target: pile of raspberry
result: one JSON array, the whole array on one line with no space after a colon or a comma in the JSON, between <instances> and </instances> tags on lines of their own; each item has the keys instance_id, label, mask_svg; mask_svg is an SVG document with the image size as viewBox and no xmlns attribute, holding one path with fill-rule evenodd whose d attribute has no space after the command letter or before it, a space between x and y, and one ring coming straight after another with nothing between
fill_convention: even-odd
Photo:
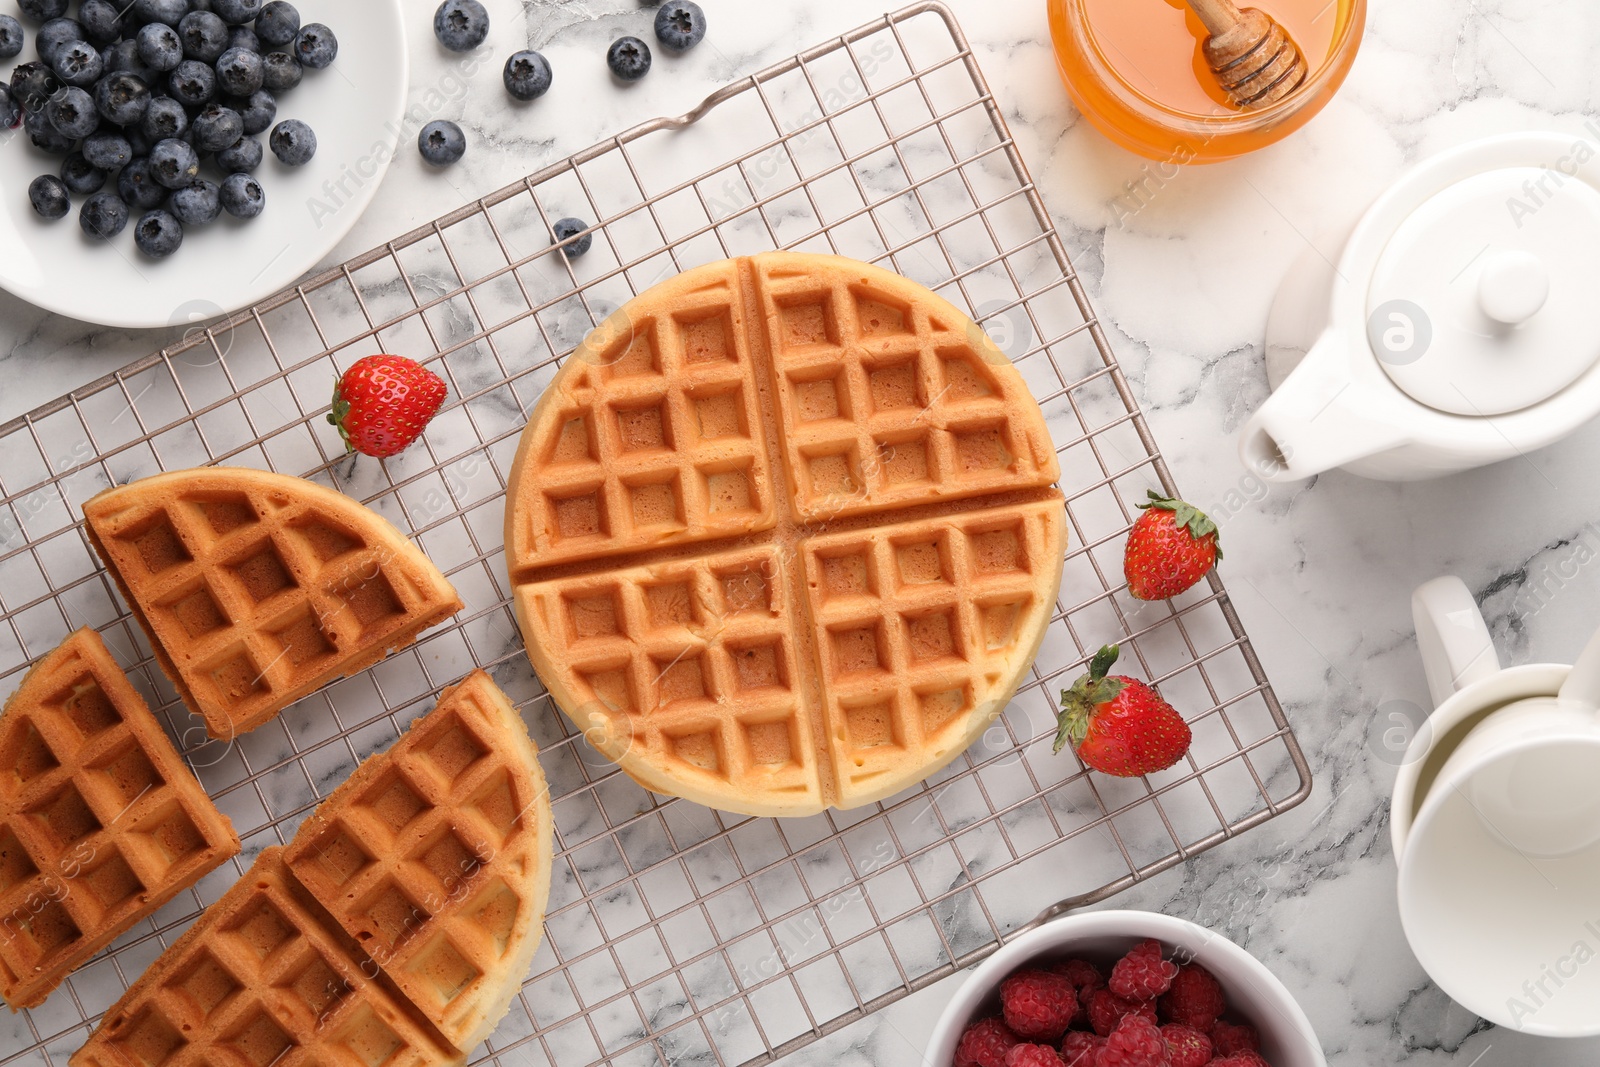
<instances>
[{"instance_id":1,"label":"pile of raspberry","mask_svg":"<svg viewBox=\"0 0 1600 1067\"><path fill-rule=\"evenodd\" d=\"M955 1052L954 1067L1271 1067L1260 1054L1257 1028L1229 1014L1221 984L1198 963L1179 964L1164 958L1161 943L1151 938L1138 944L1106 973L1081 958L1014 973L1001 984L1001 1014L977 1021L964 1032Z\"/></svg>"}]
</instances>

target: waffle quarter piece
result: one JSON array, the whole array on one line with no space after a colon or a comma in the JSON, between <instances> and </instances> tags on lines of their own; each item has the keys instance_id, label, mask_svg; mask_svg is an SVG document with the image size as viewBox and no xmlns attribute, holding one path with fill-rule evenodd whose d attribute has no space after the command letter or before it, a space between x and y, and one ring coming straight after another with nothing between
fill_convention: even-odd
<instances>
[{"instance_id":1,"label":"waffle quarter piece","mask_svg":"<svg viewBox=\"0 0 1600 1067\"><path fill-rule=\"evenodd\" d=\"M331 680L363 670L462 607L452 587L427 557L382 517L345 495L302 479L248 469L207 467L154 476L97 494L83 507L90 539L152 643L157 659L191 709L200 714L211 737L226 740L254 729Z\"/></svg>"},{"instance_id":2,"label":"waffle quarter piece","mask_svg":"<svg viewBox=\"0 0 1600 1067\"><path fill-rule=\"evenodd\" d=\"M310 894L287 872L279 846L264 850L246 874L138 978L69 1061L71 1067L440 1067L465 1062L379 978L372 962L347 935L327 923Z\"/></svg>"},{"instance_id":3,"label":"waffle quarter piece","mask_svg":"<svg viewBox=\"0 0 1600 1067\"><path fill-rule=\"evenodd\" d=\"M493 1031L528 972L541 937L552 859L552 826L548 792L522 718L488 676L479 670L450 690L387 751L370 758L307 819L286 851L289 869L457 1050L468 1052Z\"/></svg>"},{"instance_id":4,"label":"waffle quarter piece","mask_svg":"<svg viewBox=\"0 0 1600 1067\"><path fill-rule=\"evenodd\" d=\"M508 566L529 655L556 702L599 749L648 789L751 815L802 816L879 801L922 780L960 754L1002 709L1038 651L1058 593L1066 536L1058 463L1042 414L1016 371L977 326L944 300L897 275L837 257L780 253L715 264L683 274L631 302L579 347L537 405L520 445L507 513ZM739 451L716 461L749 471L752 507L739 522L713 528L689 505L675 522L643 527L610 521L629 498L596 477L667 479L643 484L695 485L675 446L726 440ZM622 473L611 465L637 380L615 367L649 367L665 397L658 470ZM562 528L559 501L578 484L596 486L595 522ZM711 364L731 382L697 394L698 352L728 353ZM715 346L682 325L716 321ZM563 483L574 455L589 465L585 477Z\"/></svg>"},{"instance_id":5,"label":"waffle quarter piece","mask_svg":"<svg viewBox=\"0 0 1600 1067\"><path fill-rule=\"evenodd\" d=\"M240 850L240 843L228 819L217 810L94 630L81 629L32 667L0 713L0 993L14 1010L38 1006L67 975L136 924Z\"/></svg>"}]
</instances>

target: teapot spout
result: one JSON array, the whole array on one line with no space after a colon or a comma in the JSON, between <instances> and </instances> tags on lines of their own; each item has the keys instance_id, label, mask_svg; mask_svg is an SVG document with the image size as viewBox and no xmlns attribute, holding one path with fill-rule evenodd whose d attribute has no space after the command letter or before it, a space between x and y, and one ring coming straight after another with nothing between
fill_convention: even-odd
<instances>
[{"instance_id":1,"label":"teapot spout","mask_svg":"<svg viewBox=\"0 0 1600 1067\"><path fill-rule=\"evenodd\" d=\"M1407 437L1397 427L1373 420L1362 413L1364 390L1350 374L1349 339L1339 330L1329 329L1247 423L1240 439L1240 456L1246 466L1271 482L1296 482L1406 444Z\"/></svg>"}]
</instances>

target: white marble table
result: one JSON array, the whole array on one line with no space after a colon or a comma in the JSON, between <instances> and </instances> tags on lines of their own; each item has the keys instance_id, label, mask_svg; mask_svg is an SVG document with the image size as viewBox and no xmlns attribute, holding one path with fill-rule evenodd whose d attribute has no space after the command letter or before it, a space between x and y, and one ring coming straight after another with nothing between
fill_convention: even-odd
<instances>
[{"instance_id":1,"label":"white marble table","mask_svg":"<svg viewBox=\"0 0 1600 1067\"><path fill-rule=\"evenodd\" d=\"M1479 472L1430 483L1394 487L1333 473L1304 486L1255 491L1225 524L1227 583L1318 775L1314 797L1297 811L1113 901L1213 923L1266 961L1303 1002L1334 1064L1576 1065L1600 1059L1600 1042L1543 1042L1494 1029L1449 1001L1423 974L1400 936L1386 810L1395 761L1380 740L1392 709L1427 702L1409 616L1407 590L1438 573L1458 572L1480 596L1506 661L1570 661L1600 619L1600 533L1591 506L1599 426L1557 447ZM1365 48L1342 95L1299 135L1248 160L1184 172L1122 226L1113 202L1143 163L1109 144L1076 115L1054 73L1042 0L948 0L959 14L1186 496L1212 506L1242 484L1233 435L1264 393L1263 324L1278 277L1305 245L1350 219L1411 160L1486 133L1536 127L1577 131L1600 103L1592 59L1600 40L1600 8L1580 0L1374 0ZM535 109L512 110L499 84L498 59L432 107L467 126L473 150L459 167L438 173L404 149L369 211L329 262L350 256L643 119L687 110L713 88L879 13L853 0L702 0L714 25L709 43L627 91L614 90L603 68L604 45L624 27L647 26L635 0L491 0L497 57L523 44L544 50L558 69L557 89ZM108 331L51 316L0 293L0 420L20 413L170 341L177 331ZM907 1064L918 1061L930 1024L958 981L954 978L792 1057L792 1063ZM430 0L406 0L413 14L413 103L441 81L449 62L428 34Z\"/></svg>"}]
</instances>

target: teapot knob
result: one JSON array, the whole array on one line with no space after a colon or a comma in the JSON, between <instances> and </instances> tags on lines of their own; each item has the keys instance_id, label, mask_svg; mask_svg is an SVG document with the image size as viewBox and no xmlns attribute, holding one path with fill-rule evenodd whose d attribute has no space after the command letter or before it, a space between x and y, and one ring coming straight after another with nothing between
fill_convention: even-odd
<instances>
[{"instance_id":1,"label":"teapot knob","mask_svg":"<svg viewBox=\"0 0 1600 1067\"><path fill-rule=\"evenodd\" d=\"M1483 267L1478 290L1480 307L1491 320L1509 326L1517 326L1529 320L1543 308L1549 297L1550 281L1548 269L1538 257L1526 251L1501 251L1490 256Z\"/></svg>"}]
</instances>

